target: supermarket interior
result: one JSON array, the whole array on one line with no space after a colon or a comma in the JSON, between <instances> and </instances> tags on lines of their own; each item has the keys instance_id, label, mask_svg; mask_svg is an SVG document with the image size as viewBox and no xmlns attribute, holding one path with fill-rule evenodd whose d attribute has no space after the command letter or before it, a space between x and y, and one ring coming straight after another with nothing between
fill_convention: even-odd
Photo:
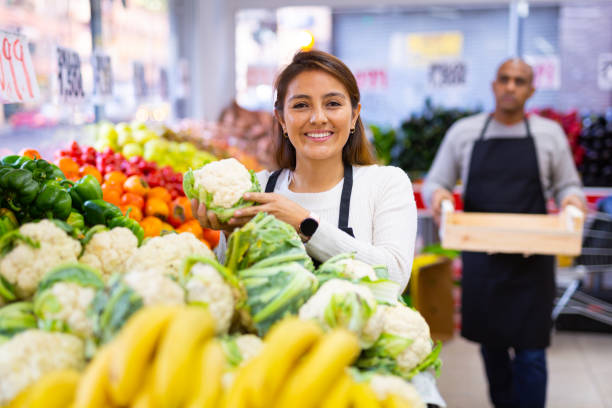
<instances>
[{"instance_id":1,"label":"supermarket interior","mask_svg":"<svg viewBox=\"0 0 612 408\"><path fill-rule=\"evenodd\" d=\"M611 0L350 0L0 0L0 407L215 407L612 408L612 11Z\"/></svg>"}]
</instances>

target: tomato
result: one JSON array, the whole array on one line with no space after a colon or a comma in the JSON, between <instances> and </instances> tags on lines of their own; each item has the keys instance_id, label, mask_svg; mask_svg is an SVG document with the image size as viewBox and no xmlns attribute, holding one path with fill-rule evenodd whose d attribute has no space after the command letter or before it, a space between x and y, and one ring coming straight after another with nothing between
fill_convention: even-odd
<instances>
[{"instance_id":1,"label":"tomato","mask_svg":"<svg viewBox=\"0 0 612 408\"><path fill-rule=\"evenodd\" d=\"M141 209L132 204L128 204L121 207L120 207L123 214L128 216L133 219L140 222L143 218L143 215Z\"/></svg>"},{"instance_id":2,"label":"tomato","mask_svg":"<svg viewBox=\"0 0 612 408\"><path fill-rule=\"evenodd\" d=\"M182 197L178 197L174 200L172 202L170 206L169 222L174 225L177 226L194 219L192 213L191 202L187 197L183 196Z\"/></svg>"},{"instance_id":3,"label":"tomato","mask_svg":"<svg viewBox=\"0 0 612 408\"><path fill-rule=\"evenodd\" d=\"M194 235L199 239L203 239L203 230L198 221L194 220L191 220L179 226L176 231L180 233L185 232L190 232Z\"/></svg>"},{"instance_id":4,"label":"tomato","mask_svg":"<svg viewBox=\"0 0 612 408\"><path fill-rule=\"evenodd\" d=\"M123 173L119 171L112 171L105 174L104 178L104 182L111 185L115 185L120 186L121 190L123 189L123 185L127 178L127 176Z\"/></svg>"},{"instance_id":5,"label":"tomato","mask_svg":"<svg viewBox=\"0 0 612 408\"><path fill-rule=\"evenodd\" d=\"M121 192L119 189L115 188L112 186L107 186L105 183L102 187L103 197L104 201L111 203L117 206L121 206Z\"/></svg>"}]
</instances>

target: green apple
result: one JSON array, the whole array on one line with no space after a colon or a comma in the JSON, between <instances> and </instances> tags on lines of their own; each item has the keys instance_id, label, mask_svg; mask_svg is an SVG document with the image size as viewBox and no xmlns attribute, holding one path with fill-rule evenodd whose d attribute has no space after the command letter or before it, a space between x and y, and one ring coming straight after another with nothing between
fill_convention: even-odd
<instances>
[{"instance_id":1,"label":"green apple","mask_svg":"<svg viewBox=\"0 0 612 408\"><path fill-rule=\"evenodd\" d=\"M126 158L130 158L134 156L142 156L143 154L143 149L141 145L137 143L128 143L122 147L122 153Z\"/></svg>"}]
</instances>

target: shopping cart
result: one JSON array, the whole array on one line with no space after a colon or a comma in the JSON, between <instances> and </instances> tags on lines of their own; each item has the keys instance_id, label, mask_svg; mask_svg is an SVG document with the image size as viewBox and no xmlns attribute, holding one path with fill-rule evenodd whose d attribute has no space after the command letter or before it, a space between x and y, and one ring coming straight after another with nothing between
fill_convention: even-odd
<instances>
[{"instance_id":1,"label":"shopping cart","mask_svg":"<svg viewBox=\"0 0 612 408\"><path fill-rule=\"evenodd\" d=\"M612 327L612 304L585 293L582 289L588 279L594 289L601 290L604 286L604 275L612 272L612 216L602 211L588 215L583 231L583 244L581 254L575 258L573 265L565 270L559 270L561 274L569 274L573 277L565 289L559 287L559 295L553 311L553 321L561 314L571 314L584 316Z\"/></svg>"}]
</instances>

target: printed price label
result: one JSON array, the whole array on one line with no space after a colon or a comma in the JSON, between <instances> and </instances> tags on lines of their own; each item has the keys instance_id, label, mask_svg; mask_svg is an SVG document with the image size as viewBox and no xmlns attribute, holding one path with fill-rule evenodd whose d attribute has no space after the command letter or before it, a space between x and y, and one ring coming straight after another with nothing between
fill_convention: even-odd
<instances>
[{"instance_id":1,"label":"printed price label","mask_svg":"<svg viewBox=\"0 0 612 408\"><path fill-rule=\"evenodd\" d=\"M84 96L80 57L77 52L63 47L57 47L56 51L57 59L57 74L58 94L61 101L68 102L73 102L83 100Z\"/></svg>"},{"instance_id":2,"label":"printed price label","mask_svg":"<svg viewBox=\"0 0 612 408\"><path fill-rule=\"evenodd\" d=\"M113 90L113 79L111 67L111 61L110 56L97 52L92 57L92 65L94 77L94 88L93 92L94 96L98 96L103 97L108 96L112 96Z\"/></svg>"},{"instance_id":3,"label":"printed price label","mask_svg":"<svg viewBox=\"0 0 612 408\"><path fill-rule=\"evenodd\" d=\"M33 102L39 99L40 93L35 74L34 69L29 51L27 39L23 36L1 31L0 32L0 102L5 103L14 103Z\"/></svg>"}]
</instances>

